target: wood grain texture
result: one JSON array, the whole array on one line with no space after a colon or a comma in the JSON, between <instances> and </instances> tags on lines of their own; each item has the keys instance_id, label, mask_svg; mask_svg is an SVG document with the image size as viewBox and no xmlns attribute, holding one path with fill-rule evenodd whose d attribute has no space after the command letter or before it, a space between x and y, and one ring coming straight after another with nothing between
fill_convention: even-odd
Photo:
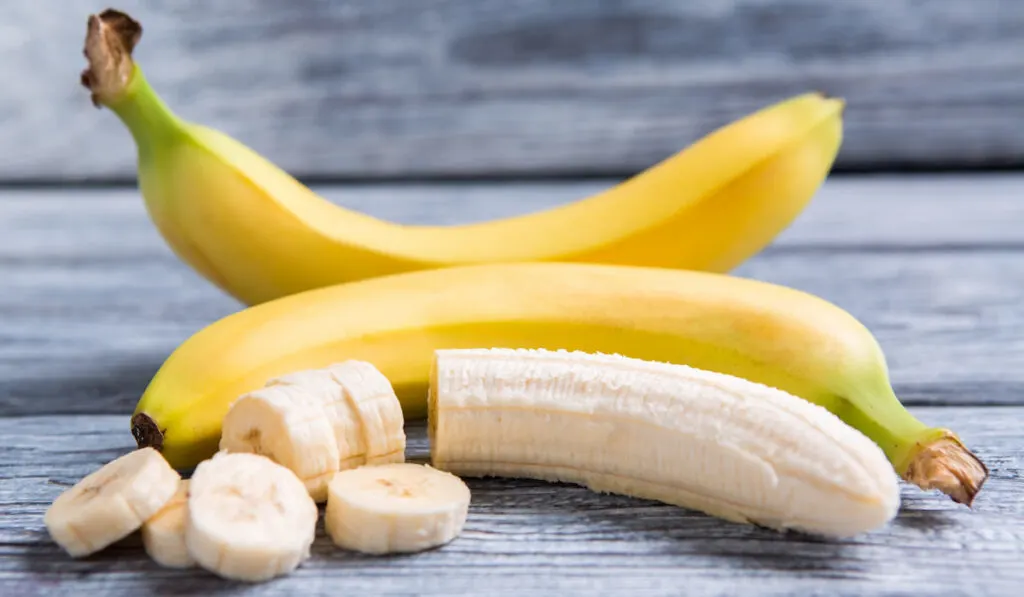
<instances>
[{"instance_id":1,"label":"wood grain texture","mask_svg":"<svg viewBox=\"0 0 1024 597\"><path fill-rule=\"evenodd\" d=\"M182 116L221 128L301 176L360 177L410 177L630 173L650 165L732 119L790 95L816 88L848 99L846 137L838 167L981 166L1024 164L1024 4L997 0L730 0L635 0L553 3L536 0L476 0L292 2L226 0L215 3L124 0L116 5L141 20L145 33L137 55L155 87ZM129 136L109 111L94 111L78 81L86 14L108 7L99 0L84 0L57 12L43 3L6 1L4 25L0 25L1 77L10 83L0 95L0 180L132 177L135 152Z\"/></svg>"},{"instance_id":2,"label":"wood grain texture","mask_svg":"<svg viewBox=\"0 0 1024 597\"><path fill-rule=\"evenodd\" d=\"M975 177L832 179L806 213L768 250L737 269L736 274L794 286L820 295L851 311L875 332L887 353L894 382L902 398L910 404L1024 404L1024 323L1019 305L1024 301L1024 236L1018 224L1024 216L1024 176L979 176ZM150 223L135 191L0 193L0 414L87 413L126 413L167 355L193 332L240 307L173 257ZM324 187L323 193L338 203L402 222L453 223L519 213L571 200L601 187L599 183L557 184Z\"/></svg>"},{"instance_id":3,"label":"wood grain texture","mask_svg":"<svg viewBox=\"0 0 1024 597\"><path fill-rule=\"evenodd\" d=\"M993 474L971 511L939 495L904 486L902 512L888 528L852 540L830 541L728 523L687 510L636 498L596 494L578 486L511 479L468 479L473 495L464 535L443 548L408 556L367 557L333 548L320 527L311 560L292 575L267 584L247 586L226 582L200 570L163 570L146 557L137 534L85 560L72 561L49 539L41 520L46 507L62 490L133 445L123 416L40 417L0 419L0 582L5 594L27 597L67 593L79 596L165 594L273 596L303 595L614 595L912 595L949 594L1013 596L1024 581L1024 571L1019 564L1024 553L1024 407L959 408L914 408L926 423L952 425L991 467ZM409 460L426 461L428 454L424 426L409 424Z\"/></svg>"}]
</instances>

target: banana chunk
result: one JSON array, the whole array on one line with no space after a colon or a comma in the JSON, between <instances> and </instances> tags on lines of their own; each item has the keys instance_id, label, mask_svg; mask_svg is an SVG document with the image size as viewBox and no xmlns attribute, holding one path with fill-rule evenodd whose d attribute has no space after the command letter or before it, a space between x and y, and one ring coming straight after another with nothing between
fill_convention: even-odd
<instances>
[{"instance_id":1,"label":"banana chunk","mask_svg":"<svg viewBox=\"0 0 1024 597\"><path fill-rule=\"evenodd\" d=\"M465 476L514 476L577 483L595 490L651 499L692 509L732 521L842 538L882 527L894 517L901 502L897 478L885 455L875 443L825 409L781 391L743 379L679 365L651 362L621 356L562 351L498 349L436 351L428 415L432 465Z\"/></svg>"},{"instance_id":2,"label":"banana chunk","mask_svg":"<svg viewBox=\"0 0 1024 597\"><path fill-rule=\"evenodd\" d=\"M44 514L44 523L52 539L74 558L83 557L97 552L136 531L168 502L176 492L181 477L154 448L144 448L131 451L104 465L58 496Z\"/></svg>"},{"instance_id":3,"label":"banana chunk","mask_svg":"<svg viewBox=\"0 0 1024 597\"><path fill-rule=\"evenodd\" d=\"M300 479L289 469L264 456L248 453L220 452L197 466L191 480L187 505L186 544L188 550L199 566L224 578L252 582L263 581L293 572L310 556L319 510Z\"/></svg>"},{"instance_id":4,"label":"banana chunk","mask_svg":"<svg viewBox=\"0 0 1024 597\"><path fill-rule=\"evenodd\" d=\"M369 554L411 553L447 544L461 534L466 520L471 496L468 486L457 476L422 464L406 463L392 463L379 465L367 465L337 473L330 483L325 518L325 529L336 546Z\"/></svg>"},{"instance_id":5,"label":"banana chunk","mask_svg":"<svg viewBox=\"0 0 1024 597\"><path fill-rule=\"evenodd\" d=\"M188 552L185 540L189 479L182 479L178 485L178 490L166 505L142 525L140 533L146 553L156 562L162 566L172 568L190 568L196 563Z\"/></svg>"},{"instance_id":6,"label":"banana chunk","mask_svg":"<svg viewBox=\"0 0 1024 597\"><path fill-rule=\"evenodd\" d=\"M305 484L310 495L318 502L326 501L326 485L332 474L338 470L340 461L333 429L320 401L301 386L291 385L274 385L245 394L232 404L223 421L220 451L232 453L253 453L265 456L293 471Z\"/></svg>"},{"instance_id":7,"label":"banana chunk","mask_svg":"<svg viewBox=\"0 0 1024 597\"><path fill-rule=\"evenodd\" d=\"M334 473L366 464L403 462L406 442L401 405L388 379L369 362L351 360L333 364L325 368L297 371L271 379L261 388L242 396L231 405L222 423L220 450L227 452L261 454L290 469L304 482L317 504L327 501L327 485Z\"/></svg>"},{"instance_id":8,"label":"banana chunk","mask_svg":"<svg viewBox=\"0 0 1024 597\"><path fill-rule=\"evenodd\" d=\"M403 463L406 444L403 412L400 403L389 380L374 366L367 361L349 360L329 367L332 377L343 389L350 408L349 412L354 412L361 430L364 462L370 464Z\"/></svg>"}]
</instances>

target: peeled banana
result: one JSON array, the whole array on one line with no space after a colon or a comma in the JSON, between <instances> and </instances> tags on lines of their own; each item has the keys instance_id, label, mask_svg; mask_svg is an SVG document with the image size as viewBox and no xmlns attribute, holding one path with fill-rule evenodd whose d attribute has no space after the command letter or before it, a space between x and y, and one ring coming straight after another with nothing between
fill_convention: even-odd
<instances>
[{"instance_id":1,"label":"peeled banana","mask_svg":"<svg viewBox=\"0 0 1024 597\"><path fill-rule=\"evenodd\" d=\"M174 253L217 287L249 306L309 289L402 272L470 264L540 261L584 262L649 266L726 272L758 252L795 220L827 177L842 142L842 100L811 93L791 97L732 122L629 179L591 196L554 208L509 218L450 226L401 225L341 207L322 198L264 157L220 131L181 119L160 99L130 55L141 36L141 25L123 12L108 10L90 17L84 51L90 64L81 77L96 105L110 108L130 131L138 151L138 181L149 215Z\"/></svg>"},{"instance_id":2,"label":"peeled banana","mask_svg":"<svg viewBox=\"0 0 1024 597\"><path fill-rule=\"evenodd\" d=\"M314 501L319 503L327 500L328 484L337 472L365 464L379 464L404 461L405 444L404 421L400 403L387 379L372 364L356 361L345 361L320 369L294 372L270 380L264 388L245 394L231 404L223 420L219 451L261 454L288 468L302 480Z\"/></svg>"},{"instance_id":3,"label":"peeled banana","mask_svg":"<svg viewBox=\"0 0 1024 597\"><path fill-rule=\"evenodd\" d=\"M158 447L175 467L189 467L218 450L222 419L237 396L260 388L271 378L348 359L368 361L391 381L407 420L425 417L432 355L435 349L493 347L562 349L621 354L630 357L681 364L740 377L789 392L824 407L879 444L900 476L924 489L936 488L969 506L989 473L951 430L926 426L903 407L890 386L884 353L870 331L842 308L807 293L770 283L715 273L594 264L525 263L466 266L399 274L309 291L239 311L207 326L182 343L161 366L137 404L131 423L138 444Z\"/></svg>"},{"instance_id":4,"label":"peeled banana","mask_svg":"<svg viewBox=\"0 0 1024 597\"><path fill-rule=\"evenodd\" d=\"M428 465L409 463L393 463L363 466L339 472L331 479L325 515L325 529L336 546L369 554L410 553L438 547L455 539L462 532L467 516L471 493L464 481L453 474L435 469Z\"/></svg>"},{"instance_id":5,"label":"peeled banana","mask_svg":"<svg viewBox=\"0 0 1024 597\"><path fill-rule=\"evenodd\" d=\"M597 491L627 494L694 509L731 521L834 537L848 537L880 528L895 517L901 500L896 476L880 447L825 409L781 391L735 377L673 364L649 362L612 355L536 350L466 349L437 351L430 389L429 428L432 465L462 476L511 476L579 483Z\"/></svg>"}]
</instances>

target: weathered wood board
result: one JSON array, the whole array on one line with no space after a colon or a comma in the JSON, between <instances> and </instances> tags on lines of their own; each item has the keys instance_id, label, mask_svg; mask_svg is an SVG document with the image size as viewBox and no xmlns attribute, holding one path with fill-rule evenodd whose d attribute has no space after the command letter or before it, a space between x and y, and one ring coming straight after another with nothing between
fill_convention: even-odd
<instances>
[{"instance_id":1,"label":"weathered wood board","mask_svg":"<svg viewBox=\"0 0 1024 597\"><path fill-rule=\"evenodd\" d=\"M901 513L888 528L852 540L830 541L728 523L676 507L628 497L597 494L578 486L509 479L468 479L473 495L464 535L443 548L408 556L365 557L333 547L320 527L311 560L291 576L254 587L227 582L201 570L163 570L148 559L137 534L85 560L72 561L49 540L41 520L46 507L65 487L133 446L124 416L60 416L0 419L0 584L4 594L28 597L68 593L81 597L162 594L274 596L297 595L625 595L904 595L963 594L1011 597L1024 583L1024 478L1024 407L957 408L914 408L924 422L953 426L993 471L972 511L935 494L905 485ZM423 424L409 424L409 460L426 461L429 452Z\"/></svg>"},{"instance_id":2,"label":"weathered wood board","mask_svg":"<svg viewBox=\"0 0 1024 597\"><path fill-rule=\"evenodd\" d=\"M182 116L221 128L301 176L372 178L515 176L630 173L652 164L734 118L793 94L818 89L847 99L846 136L838 167L855 168L1021 165L1024 155L1024 3L995 0L793 0L546 2L539 0L398 0L317 2L125 0L114 5L141 19L145 32L137 54L152 84ZM0 181L132 177L135 152L129 136L110 112L94 110L78 81L86 15L109 6L99 0L85 0L55 8L46 3L6 1L4 24L0 26L0 77L7 83L0 95Z\"/></svg>"},{"instance_id":3,"label":"weathered wood board","mask_svg":"<svg viewBox=\"0 0 1024 597\"><path fill-rule=\"evenodd\" d=\"M948 177L929 185L921 178L831 179L807 212L766 251L736 270L736 274L794 286L830 299L862 319L877 336L887 352L895 386L905 401L914 404L1024 404L1024 340L1019 332L1024 291L1024 233L1018 225L1024 215L1024 176ZM86 192L8 192L0 195L0 414L122 413L134 403L156 369L176 345L203 326L241 307L174 258L150 223L135 190L94 190ZM402 222L454 223L531 211L586 195L607 182L555 184L324 187L324 194L341 204Z\"/></svg>"}]
</instances>

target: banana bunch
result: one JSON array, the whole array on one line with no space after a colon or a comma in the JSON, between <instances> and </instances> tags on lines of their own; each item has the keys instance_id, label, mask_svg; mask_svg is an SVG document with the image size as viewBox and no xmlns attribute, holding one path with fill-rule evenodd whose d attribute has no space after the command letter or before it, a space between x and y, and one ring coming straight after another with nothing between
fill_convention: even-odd
<instances>
[{"instance_id":1,"label":"banana bunch","mask_svg":"<svg viewBox=\"0 0 1024 597\"><path fill-rule=\"evenodd\" d=\"M399 225L344 208L325 200L264 157L221 132L177 117L153 90L130 54L142 33L140 25L123 13L108 11L90 18L85 50L90 66L82 75L95 103L111 109L130 131L138 150L138 180L147 210L160 233L178 257L218 287L248 306L310 289L403 272L471 264L549 261L606 263L727 272L765 247L799 215L828 175L841 143L843 101L813 93L792 97L726 125L656 165L602 192L555 208L508 218L454 226Z\"/></svg>"},{"instance_id":2,"label":"banana bunch","mask_svg":"<svg viewBox=\"0 0 1024 597\"><path fill-rule=\"evenodd\" d=\"M53 537L73 555L88 554L139 528L154 560L169 566L200 565L228 577L255 580L288 573L308 557L318 503L326 502L326 530L337 546L374 553L415 551L446 543L462 532L470 492L456 475L507 475L566 481L696 509L732 521L841 537L864 532L888 523L900 505L897 478L971 506L989 471L950 428L926 426L905 408L893 391L884 354L872 333L848 312L819 297L779 285L731 276L726 272L763 248L801 212L827 175L842 139L842 101L811 94L793 97L721 128L676 155L601 194L543 212L458 227L399 226L330 204L249 148L217 131L179 119L162 103L130 56L142 28L124 13L110 10L89 19L84 80L95 103L112 109L130 130L138 148L140 187L152 219L177 256L247 307L204 327L175 349L151 380L130 419L138 449L59 497L46 517ZM433 466L405 463L404 420L428 418ZM236 542L248 535L282 539L247 547ZM90 502L81 496L110 493L113 503ZM175 472L195 467L191 480Z\"/></svg>"}]
</instances>

